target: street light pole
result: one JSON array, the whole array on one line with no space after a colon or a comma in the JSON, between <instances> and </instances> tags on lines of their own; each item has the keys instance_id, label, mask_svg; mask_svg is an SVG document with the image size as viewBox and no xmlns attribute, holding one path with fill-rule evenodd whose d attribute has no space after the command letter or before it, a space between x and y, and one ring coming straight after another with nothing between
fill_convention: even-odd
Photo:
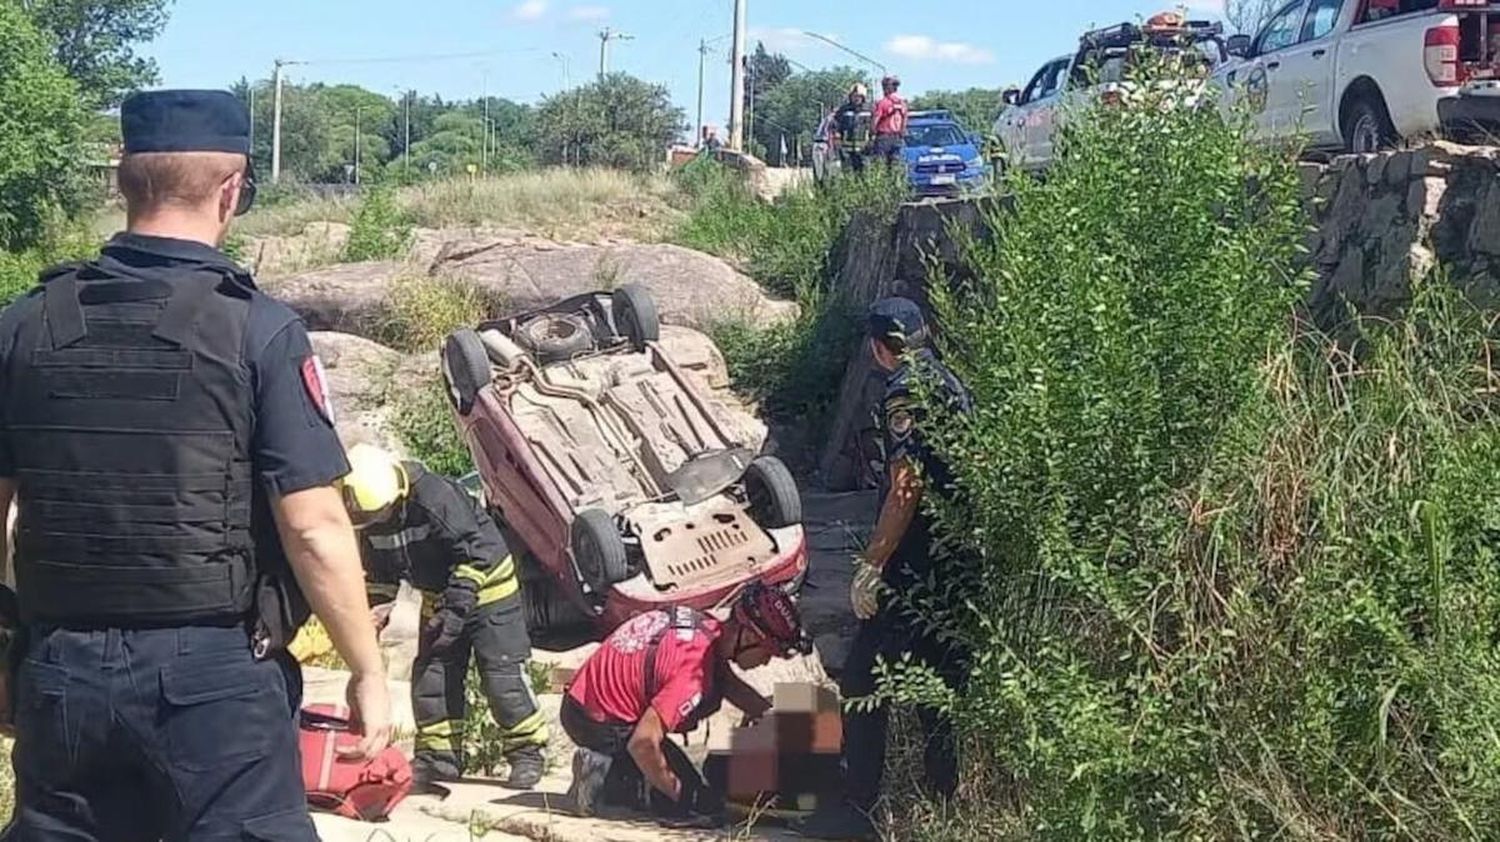
<instances>
[{"instance_id":1,"label":"street light pole","mask_svg":"<svg viewBox=\"0 0 1500 842\"><path fill-rule=\"evenodd\" d=\"M634 36L616 31L606 26L599 34L601 41L599 76L601 82L608 74L608 46L611 41L618 40L633 40Z\"/></svg>"},{"instance_id":2,"label":"street light pole","mask_svg":"<svg viewBox=\"0 0 1500 842\"><path fill-rule=\"evenodd\" d=\"M356 127L354 157L354 182L356 186L361 183L362 145L362 107L356 104Z\"/></svg>"},{"instance_id":3,"label":"street light pole","mask_svg":"<svg viewBox=\"0 0 1500 842\"><path fill-rule=\"evenodd\" d=\"M489 155L489 101L487 89L488 79L488 73L486 68L483 75L483 124L482 147L482 161L481 172L487 176Z\"/></svg>"},{"instance_id":4,"label":"street light pole","mask_svg":"<svg viewBox=\"0 0 1500 842\"><path fill-rule=\"evenodd\" d=\"M272 185L279 183L281 170L281 140L282 118L282 70L284 62L280 59L274 60L273 81L274 91L273 98L273 126L271 176Z\"/></svg>"},{"instance_id":5,"label":"street light pole","mask_svg":"<svg viewBox=\"0 0 1500 842\"><path fill-rule=\"evenodd\" d=\"M732 60L731 122L729 137L729 149L740 152L744 150L744 131L745 67L747 15L747 0L735 0Z\"/></svg>"},{"instance_id":6,"label":"street light pole","mask_svg":"<svg viewBox=\"0 0 1500 842\"><path fill-rule=\"evenodd\" d=\"M696 137L696 144L702 146L704 139L704 109L706 62L709 51L706 40L700 40L699 52L700 56L698 74Z\"/></svg>"},{"instance_id":7,"label":"street light pole","mask_svg":"<svg viewBox=\"0 0 1500 842\"><path fill-rule=\"evenodd\" d=\"M802 34L823 42L864 62L879 70L883 74L888 73L887 66L852 49L825 35L805 30Z\"/></svg>"}]
</instances>

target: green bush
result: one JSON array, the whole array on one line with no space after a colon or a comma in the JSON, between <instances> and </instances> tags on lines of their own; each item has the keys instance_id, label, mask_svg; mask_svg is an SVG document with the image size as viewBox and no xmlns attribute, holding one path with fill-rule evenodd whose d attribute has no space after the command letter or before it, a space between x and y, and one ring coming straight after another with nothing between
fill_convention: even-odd
<instances>
[{"instance_id":1,"label":"green bush","mask_svg":"<svg viewBox=\"0 0 1500 842\"><path fill-rule=\"evenodd\" d=\"M373 326L373 337L382 343L409 352L425 352L437 350L448 335L459 328L470 327L495 316L503 307L503 297L495 292L465 279L424 275L400 277L391 284L381 321Z\"/></svg>"},{"instance_id":2,"label":"green bush","mask_svg":"<svg viewBox=\"0 0 1500 842\"><path fill-rule=\"evenodd\" d=\"M90 258L98 255L99 245L84 225L56 225L43 235L39 243L25 250L17 252L0 251L0 307L25 293L37 284L40 272L58 263Z\"/></svg>"},{"instance_id":3,"label":"green bush","mask_svg":"<svg viewBox=\"0 0 1500 842\"><path fill-rule=\"evenodd\" d=\"M1439 283L1422 287L1404 323L1357 325L1353 346L1338 345L1294 317L1303 288L1296 259L1304 229L1293 159L1245 141L1244 126L1167 100L1162 88L1140 87L1128 107L1095 111L1072 121L1045 184L1014 176L1014 210L994 212L994 240L966 248L976 282L935 289L948 359L975 391L976 412L931 426L957 474L956 494L933 505L944 540L941 577L903 598L935 628L976 652L967 688L952 695L920 670L887 664L880 691L890 699L948 706L970 746L965 766L982 771L954 817L912 826L917 839L955 838L952 829L1010 804L1028 839L1434 839L1487 837L1500 801L1500 744L1492 735L1500 709L1500 572L1496 566L1500 440L1488 323Z\"/></svg>"},{"instance_id":4,"label":"green bush","mask_svg":"<svg viewBox=\"0 0 1500 842\"><path fill-rule=\"evenodd\" d=\"M355 211L343 257L348 262L390 259L402 256L410 246L414 236L413 227L408 217L398 204L394 187L381 184L369 188Z\"/></svg>"},{"instance_id":5,"label":"green bush","mask_svg":"<svg viewBox=\"0 0 1500 842\"><path fill-rule=\"evenodd\" d=\"M471 456L455 424L448 394L439 375L412 388L392 389L389 399L393 408L392 426L413 457L435 472L455 478L468 474L473 468Z\"/></svg>"}]
</instances>

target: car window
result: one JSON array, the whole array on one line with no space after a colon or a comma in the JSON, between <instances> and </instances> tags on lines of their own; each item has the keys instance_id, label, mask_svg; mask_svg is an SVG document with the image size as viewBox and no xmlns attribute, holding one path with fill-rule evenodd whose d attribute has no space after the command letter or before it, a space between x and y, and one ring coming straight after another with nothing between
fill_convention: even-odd
<instances>
[{"instance_id":1,"label":"car window","mask_svg":"<svg viewBox=\"0 0 1500 842\"><path fill-rule=\"evenodd\" d=\"M1378 21L1406 15L1430 11L1439 7L1439 0L1369 0L1359 20L1360 23Z\"/></svg>"},{"instance_id":2,"label":"car window","mask_svg":"<svg viewBox=\"0 0 1500 842\"><path fill-rule=\"evenodd\" d=\"M1038 98L1043 87L1047 75L1052 67L1050 63L1039 70L1028 84L1023 93L1019 99L1019 104L1026 104Z\"/></svg>"},{"instance_id":3,"label":"car window","mask_svg":"<svg viewBox=\"0 0 1500 842\"><path fill-rule=\"evenodd\" d=\"M1334 29L1339 19L1345 0L1312 0L1307 13L1300 40L1306 42L1322 38L1330 34Z\"/></svg>"},{"instance_id":4,"label":"car window","mask_svg":"<svg viewBox=\"0 0 1500 842\"><path fill-rule=\"evenodd\" d=\"M931 125L912 126L908 128L905 140L906 145L912 147L939 147L956 146L966 144L969 140L957 126L937 124Z\"/></svg>"},{"instance_id":5,"label":"car window","mask_svg":"<svg viewBox=\"0 0 1500 842\"><path fill-rule=\"evenodd\" d=\"M1286 48L1297 43L1306 0L1299 0L1277 12L1267 24L1257 39L1255 54L1263 54Z\"/></svg>"},{"instance_id":6,"label":"car window","mask_svg":"<svg viewBox=\"0 0 1500 842\"><path fill-rule=\"evenodd\" d=\"M1070 60L1060 60L1052 64L1044 81L1044 87L1038 94L1039 100L1053 95L1060 91Z\"/></svg>"}]
</instances>

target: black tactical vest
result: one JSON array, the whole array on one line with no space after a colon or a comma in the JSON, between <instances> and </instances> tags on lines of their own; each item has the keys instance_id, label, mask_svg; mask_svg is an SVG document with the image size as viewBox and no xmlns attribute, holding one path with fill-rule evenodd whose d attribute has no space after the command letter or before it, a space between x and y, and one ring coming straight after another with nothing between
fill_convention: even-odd
<instances>
[{"instance_id":1,"label":"black tactical vest","mask_svg":"<svg viewBox=\"0 0 1500 842\"><path fill-rule=\"evenodd\" d=\"M14 453L19 511L15 565L22 620L74 627L146 627L243 620L252 606L256 573L251 535L253 394L243 353L251 296L220 267L188 264L171 272L143 273L106 255L95 262L62 268L43 280L40 314L19 326L4 378L5 421Z\"/></svg>"}]
</instances>

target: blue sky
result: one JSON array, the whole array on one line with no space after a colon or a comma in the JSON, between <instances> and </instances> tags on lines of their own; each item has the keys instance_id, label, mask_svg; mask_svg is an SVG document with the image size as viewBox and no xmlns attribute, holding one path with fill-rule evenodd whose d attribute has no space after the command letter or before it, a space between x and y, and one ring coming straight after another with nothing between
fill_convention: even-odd
<instances>
[{"instance_id":1,"label":"blue sky","mask_svg":"<svg viewBox=\"0 0 1500 842\"><path fill-rule=\"evenodd\" d=\"M611 68L668 85L676 102L692 115L696 102L699 39L718 39L708 65L706 119L721 123L727 111L732 0L311 0L175 0L166 32L144 51L159 62L164 86L223 87L242 76L268 78L274 58L306 60L309 64L288 68L289 78L299 81L353 82L384 93L406 87L451 98L477 97L484 90L531 103L564 86L564 55L574 84L598 70L600 28L609 26L634 38L611 43ZM1046 58L1065 52L1091 24L1106 25L1167 9L1182 0L1045 0L1041 2L953 0L748 0L751 38L814 68L857 60L801 33L809 30L841 42L900 73L908 93L937 88L994 87L1023 82ZM1188 0L1187 4L1208 9L1221 0Z\"/></svg>"}]
</instances>

